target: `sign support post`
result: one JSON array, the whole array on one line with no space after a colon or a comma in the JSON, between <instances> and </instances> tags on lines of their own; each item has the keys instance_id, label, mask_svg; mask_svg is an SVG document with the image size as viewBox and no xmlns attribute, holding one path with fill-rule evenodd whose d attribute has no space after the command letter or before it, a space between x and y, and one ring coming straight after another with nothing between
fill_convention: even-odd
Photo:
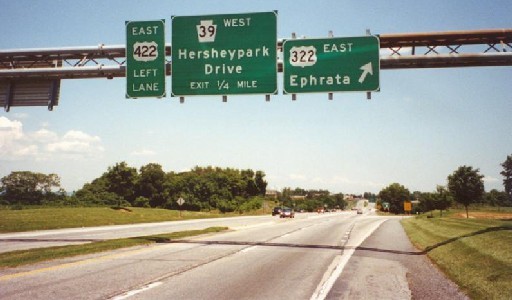
<instances>
[{"instance_id":1,"label":"sign support post","mask_svg":"<svg viewBox=\"0 0 512 300\"><path fill-rule=\"evenodd\" d=\"M185 200L181 197L176 201L179 206L179 216L181 219L182 215L182 206L185 202Z\"/></svg>"}]
</instances>

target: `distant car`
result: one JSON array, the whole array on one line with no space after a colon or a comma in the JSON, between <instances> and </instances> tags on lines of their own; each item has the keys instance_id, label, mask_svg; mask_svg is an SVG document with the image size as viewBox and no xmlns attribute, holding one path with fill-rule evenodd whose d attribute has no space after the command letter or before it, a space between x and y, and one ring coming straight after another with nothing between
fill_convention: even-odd
<instances>
[{"instance_id":1,"label":"distant car","mask_svg":"<svg viewBox=\"0 0 512 300\"><path fill-rule=\"evenodd\" d=\"M282 210L281 207L274 207L273 211L272 212L272 216L279 215L280 215Z\"/></svg>"},{"instance_id":2,"label":"distant car","mask_svg":"<svg viewBox=\"0 0 512 300\"><path fill-rule=\"evenodd\" d=\"M363 213L362 209L357 209L357 214L363 214Z\"/></svg>"},{"instance_id":3,"label":"distant car","mask_svg":"<svg viewBox=\"0 0 512 300\"><path fill-rule=\"evenodd\" d=\"M288 208L285 208L281 211L280 218L285 218L289 217L290 218L294 218L295 213L294 212L292 209Z\"/></svg>"}]
</instances>

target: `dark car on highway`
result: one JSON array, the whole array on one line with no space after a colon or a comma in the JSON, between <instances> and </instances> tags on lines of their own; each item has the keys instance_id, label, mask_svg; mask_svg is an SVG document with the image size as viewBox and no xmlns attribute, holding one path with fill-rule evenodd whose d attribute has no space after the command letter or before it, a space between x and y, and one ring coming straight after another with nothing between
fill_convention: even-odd
<instances>
[{"instance_id":1,"label":"dark car on highway","mask_svg":"<svg viewBox=\"0 0 512 300\"><path fill-rule=\"evenodd\" d=\"M282 208L280 207L274 207L273 211L272 212L272 216L279 215L281 214Z\"/></svg>"},{"instance_id":2,"label":"dark car on highway","mask_svg":"<svg viewBox=\"0 0 512 300\"><path fill-rule=\"evenodd\" d=\"M280 218L285 218L289 217L290 218L294 218L294 214L295 214L293 209L289 208L285 208L281 211Z\"/></svg>"}]
</instances>

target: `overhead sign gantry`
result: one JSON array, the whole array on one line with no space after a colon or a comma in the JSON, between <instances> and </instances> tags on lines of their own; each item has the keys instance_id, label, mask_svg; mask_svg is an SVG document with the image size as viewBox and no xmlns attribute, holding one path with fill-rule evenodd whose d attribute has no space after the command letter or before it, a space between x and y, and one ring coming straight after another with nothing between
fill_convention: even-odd
<instances>
[{"instance_id":1,"label":"overhead sign gantry","mask_svg":"<svg viewBox=\"0 0 512 300\"><path fill-rule=\"evenodd\" d=\"M127 77L127 52L126 45L100 45L93 46L54 48L0 50L0 105L7 111L16 106L47 106L50 111L59 103L59 88L62 79L106 78ZM512 66L512 29L486 29L482 30L393 34L378 34L380 45L380 70L423 68L485 67ZM350 78L351 83L361 81L366 82L373 77L368 68L360 71ZM281 57L282 42L278 40L274 57ZM165 57L171 56L171 44L166 44L165 49ZM166 75L170 75L171 61L165 60ZM283 61L277 61L277 72L283 72ZM202 35L206 35L209 29L206 23ZM241 25L240 19L230 24ZM269 48L269 54L274 50ZM144 75L151 73L144 71Z\"/></svg>"}]
</instances>

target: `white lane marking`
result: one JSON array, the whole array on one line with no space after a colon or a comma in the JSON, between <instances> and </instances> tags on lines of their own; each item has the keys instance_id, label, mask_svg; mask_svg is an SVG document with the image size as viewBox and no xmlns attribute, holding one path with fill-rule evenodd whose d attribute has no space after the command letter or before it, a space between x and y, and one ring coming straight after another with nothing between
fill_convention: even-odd
<instances>
[{"instance_id":1,"label":"white lane marking","mask_svg":"<svg viewBox=\"0 0 512 300\"><path fill-rule=\"evenodd\" d=\"M271 222L266 222L258 224L249 225L245 225L233 227L230 227L230 229L237 230L241 230L255 228L270 225L272 225L276 223L273 221Z\"/></svg>"},{"instance_id":2,"label":"white lane marking","mask_svg":"<svg viewBox=\"0 0 512 300\"><path fill-rule=\"evenodd\" d=\"M320 285L317 288L315 292L309 300L324 300L331 289L335 282L341 274L345 266L355 251L355 249L349 249L344 251L343 255L339 255L335 257L335 258L331 264L328 269L328 274L323 275L329 275L327 279L322 281ZM329 270L334 270L330 273Z\"/></svg>"},{"instance_id":3,"label":"white lane marking","mask_svg":"<svg viewBox=\"0 0 512 300\"><path fill-rule=\"evenodd\" d=\"M245 253L255 249L257 246L252 246L245 248L238 252L241 253Z\"/></svg>"},{"instance_id":4,"label":"white lane marking","mask_svg":"<svg viewBox=\"0 0 512 300\"><path fill-rule=\"evenodd\" d=\"M351 257L354 253L356 248L380 226L387 219L385 219L378 222L369 230L366 233L359 241L355 242L351 249L345 249L342 255L338 255L336 256L324 275L324 277L311 297L310 300L324 300L328 294L334 284L341 274L345 266ZM328 274L328 277L325 281L324 279Z\"/></svg>"},{"instance_id":5,"label":"white lane marking","mask_svg":"<svg viewBox=\"0 0 512 300\"><path fill-rule=\"evenodd\" d=\"M123 300L135 295L143 292L156 287L162 284L162 282L155 282L150 284L149 284L138 289L127 292L121 295L116 296L110 299L113 300Z\"/></svg>"}]
</instances>

